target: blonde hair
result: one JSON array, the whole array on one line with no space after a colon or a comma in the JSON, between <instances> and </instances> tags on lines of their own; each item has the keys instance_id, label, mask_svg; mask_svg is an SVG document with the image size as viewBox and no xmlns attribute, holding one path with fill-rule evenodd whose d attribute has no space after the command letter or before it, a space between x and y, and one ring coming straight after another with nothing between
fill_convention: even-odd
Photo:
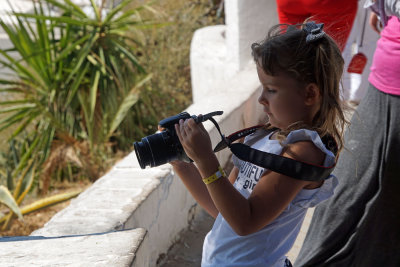
<instances>
[{"instance_id":1,"label":"blonde hair","mask_svg":"<svg viewBox=\"0 0 400 267\"><path fill-rule=\"evenodd\" d=\"M338 146L338 152L343 148L343 134L345 126L348 122L345 117L342 104L340 97L340 84L344 63L340 50L334 40L327 34L315 41L311 42L306 42L307 32L302 29L304 25L291 25L281 24L275 26L270 30L266 39L259 43L252 44L252 54L256 63L267 74L273 76L283 73L288 74L301 84L305 86L310 83L314 83L319 87L321 98L321 105L319 110L313 119L312 125L307 125L302 122L297 122L291 125L286 129L280 129L279 135L285 137L292 131L301 128L305 128L317 131L321 137L329 135L334 138Z\"/></svg>"}]
</instances>

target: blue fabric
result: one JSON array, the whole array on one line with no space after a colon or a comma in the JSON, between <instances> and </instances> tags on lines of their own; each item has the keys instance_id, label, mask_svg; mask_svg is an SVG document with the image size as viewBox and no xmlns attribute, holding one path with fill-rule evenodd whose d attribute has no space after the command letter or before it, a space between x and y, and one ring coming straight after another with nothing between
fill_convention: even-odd
<instances>
[{"instance_id":1,"label":"blue fabric","mask_svg":"<svg viewBox=\"0 0 400 267\"><path fill-rule=\"evenodd\" d=\"M228 266L250 266L255 267L260 266L281 267L285 266L286 254L292 246L299 232L306 213L307 209L316 205L332 196L337 183L337 178L333 176L326 180L320 188L308 190L301 190L299 193L279 217L259 231L255 233L245 236L238 236L219 213L212 229L206 236L203 247L202 267L215 266L221 267ZM254 148L271 153L281 154L283 145L303 140L310 140L327 155L323 166L329 166L333 164L335 160L334 154L330 151L326 149L319 136L315 131L301 129L291 132L282 144L277 140L271 140L269 135L264 137L251 145ZM247 162L244 162L236 158L233 163L239 168L239 174L234 186L247 199L264 172L265 169ZM251 135L245 138L245 143L250 141L256 135Z\"/></svg>"}]
</instances>

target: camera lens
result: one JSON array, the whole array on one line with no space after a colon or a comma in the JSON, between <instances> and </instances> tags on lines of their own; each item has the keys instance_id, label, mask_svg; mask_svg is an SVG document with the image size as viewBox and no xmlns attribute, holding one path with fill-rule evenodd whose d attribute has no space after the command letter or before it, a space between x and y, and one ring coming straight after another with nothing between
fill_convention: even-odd
<instances>
[{"instance_id":1,"label":"camera lens","mask_svg":"<svg viewBox=\"0 0 400 267\"><path fill-rule=\"evenodd\" d=\"M158 133L142 138L141 142L135 142L134 145L135 152L141 168L143 169L147 166L154 167L164 164L176 159L177 154L172 148L171 144L169 144L170 138L167 131L162 132Z\"/></svg>"},{"instance_id":2,"label":"camera lens","mask_svg":"<svg viewBox=\"0 0 400 267\"><path fill-rule=\"evenodd\" d=\"M151 163L152 158L151 157L151 152L150 147L148 143L147 138L143 138L141 142L134 142L134 149L140 166L143 170L147 165L150 165Z\"/></svg>"}]
</instances>

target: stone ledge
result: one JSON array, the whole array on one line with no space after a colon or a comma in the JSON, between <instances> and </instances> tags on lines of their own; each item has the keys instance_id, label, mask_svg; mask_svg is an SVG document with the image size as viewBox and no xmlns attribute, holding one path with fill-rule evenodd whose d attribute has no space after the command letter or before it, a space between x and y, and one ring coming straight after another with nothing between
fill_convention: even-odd
<instances>
[{"instance_id":1,"label":"stone ledge","mask_svg":"<svg viewBox=\"0 0 400 267\"><path fill-rule=\"evenodd\" d=\"M135 261L137 252L146 240L146 230L142 228L127 230L94 234L86 235L78 235L55 237L32 236L24 237L10 237L0 239L0 258L1 266L134 266L147 266Z\"/></svg>"},{"instance_id":2,"label":"stone ledge","mask_svg":"<svg viewBox=\"0 0 400 267\"><path fill-rule=\"evenodd\" d=\"M143 170L135 168L123 169L114 167L109 173L99 179L88 189L72 200L69 206L55 215L44 227L33 232L30 236L57 236L81 234L89 234L101 232L105 232L122 228L123 225L140 204L160 183L160 179L168 175L169 171L155 168Z\"/></svg>"}]
</instances>

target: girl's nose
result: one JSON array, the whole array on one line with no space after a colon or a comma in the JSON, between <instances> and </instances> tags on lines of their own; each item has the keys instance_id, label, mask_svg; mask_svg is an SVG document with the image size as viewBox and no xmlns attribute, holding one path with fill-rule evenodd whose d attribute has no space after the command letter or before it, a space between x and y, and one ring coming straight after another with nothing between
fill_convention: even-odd
<instances>
[{"instance_id":1,"label":"girl's nose","mask_svg":"<svg viewBox=\"0 0 400 267\"><path fill-rule=\"evenodd\" d=\"M267 99L264 97L264 94L261 94L258 99L258 102L262 105L267 105L268 103Z\"/></svg>"}]
</instances>

